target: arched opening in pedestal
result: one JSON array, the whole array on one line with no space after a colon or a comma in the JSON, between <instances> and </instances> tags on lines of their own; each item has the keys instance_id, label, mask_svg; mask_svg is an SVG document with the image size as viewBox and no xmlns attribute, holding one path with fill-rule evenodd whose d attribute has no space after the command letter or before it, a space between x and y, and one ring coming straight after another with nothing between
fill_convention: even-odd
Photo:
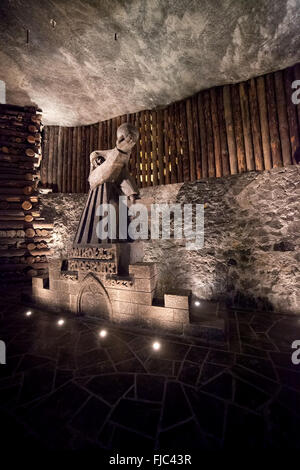
<instances>
[{"instance_id":1,"label":"arched opening in pedestal","mask_svg":"<svg viewBox=\"0 0 300 470\"><path fill-rule=\"evenodd\" d=\"M77 307L78 314L85 315L91 317L95 317L101 319L109 320L111 316L111 303L108 295L104 287L100 281L91 274L88 274L86 278L84 279L82 287L78 297L78 309Z\"/></svg>"}]
</instances>

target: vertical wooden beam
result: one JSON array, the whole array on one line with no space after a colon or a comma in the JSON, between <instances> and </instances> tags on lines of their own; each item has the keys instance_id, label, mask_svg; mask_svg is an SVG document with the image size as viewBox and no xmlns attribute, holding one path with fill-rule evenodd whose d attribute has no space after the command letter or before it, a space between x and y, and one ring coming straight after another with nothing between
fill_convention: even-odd
<instances>
[{"instance_id":1,"label":"vertical wooden beam","mask_svg":"<svg viewBox=\"0 0 300 470\"><path fill-rule=\"evenodd\" d=\"M237 157L236 144L234 131L234 127L232 111L231 94L230 87L231 86L227 85L223 87L223 92L224 114L225 118L227 139L229 154L230 172L232 175L238 173Z\"/></svg>"},{"instance_id":2,"label":"vertical wooden beam","mask_svg":"<svg viewBox=\"0 0 300 470\"><path fill-rule=\"evenodd\" d=\"M158 157L159 173L158 171L159 177L159 184L161 185L165 183L164 172L164 159L163 161L164 153L164 146L163 125L163 114L162 110L157 110L157 149Z\"/></svg>"},{"instance_id":3,"label":"vertical wooden beam","mask_svg":"<svg viewBox=\"0 0 300 470\"><path fill-rule=\"evenodd\" d=\"M73 149L73 132L74 128L70 127L68 129L68 152L67 159L68 163L67 174L67 186L66 190L68 193L72 193L72 181L73 163L72 159Z\"/></svg>"},{"instance_id":4,"label":"vertical wooden beam","mask_svg":"<svg viewBox=\"0 0 300 470\"><path fill-rule=\"evenodd\" d=\"M58 134L57 155L57 190L58 192L62 192L62 178L63 158L63 151L62 153L63 147L63 127L59 126L58 130Z\"/></svg>"},{"instance_id":5,"label":"vertical wooden beam","mask_svg":"<svg viewBox=\"0 0 300 470\"><path fill-rule=\"evenodd\" d=\"M176 152L175 130L175 123L174 125L175 117L175 106L171 104L168 108L169 127L170 149L171 174L171 183L175 183L178 181L177 178L177 173Z\"/></svg>"},{"instance_id":6,"label":"vertical wooden beam","mask_svg":"<svg viewBox=\"0 0 300 470\"><path fill-rule=\"evenodd\" d=\"M272 157L272 161L273 167L278 167L282 166L281 150L279 134L278 125L278 119L277 114L275 92L274 83L274 79L273 74L267 74L266 77L267 101L268 112L270 135L271 151Z\"/></svg>"},{"instance_id":7,"label":"vertical wooden beam","mask_svg":"<svg viewBox=\"0 0 300 470\"><path fill-rule=\"evenodd\" d=\"M190 173L190 181L195 181L196 177L195 156L193 129L193 128L192 105L191 100L192 99L188 98L185 103L186 103L186 119L187 125L188 145L189 151Z\"/></svg>"},{"instance_id":8,"label":"vertical wooden beam","mask_svg":"<svg viewBox=\"0 0 300 470\"><path fill-rule=\"evenodd\" d=\"M257 99L256 82L254 78L250 79L249 96L251 121L252 138L253 142L253 148L255 160L255 169L260 171L264 169L264 167L262 151L261 132L259 118L258 104Z\"/></svg>"},{"instance_id":9,"label":"vertical wooden beam","mask_svg":"<svg viewBox=\"0 0 300 470\"><path fill-rule=\"evenodd\" d=\"M112 122L111 120L107 120L107 135L108 145L108 149L114 148L115 146L115 142L113 142L112 137ZM93 127L92 129L92 134L93 132ZM92 139L93 141L93 136Z\"/></svg>"},{"instance_id":10,"label":"vertical wooden beam","mask_svg":"<svg viewBox=\"0 0 300 470\"><path fill-rule=\"evenodd\" d=\"M138 141L136 145L136 180L139 188L141 185L141 167L140 169L141 162L141 158L140 154L141 150L141 132L140 117L140 113L135 113L135 125L139 132L139 137Z\"/></svg>"},{"instance_id":11,"label":"vertical wooden beam","mask_svg":"<svg viewBox=\"0 0 300 470\"><path fill-rule=\"evenodd\" d=\"M208 176L208 160L207 151L206 130L204 112L203 93L201 92L199 93L198 94L198 112L199 126L201 146L201 173L203 178L207 178Z\"/></svg>"},{"instance_id":12,"label":"vertical wooden beam","mask_svg":"<svg viewBox=\"0 0 300 470\"><path fill-rule=\"evenodd\" d=\"M152 154L153 174L153 185L158 185L158 171L157 150L157 113L154 109L154 111L152 111Z\"/></svg>"},{"instance_id":13,"label":"vertical wooden beam","mask_svg":"<svg viewBox=\"0 0 300 470\"><path fill-rule=\"evenodd\" d=\"M258 100L260 121L262 141L262 145L264 162L264 166L266 170L270 170L272 168L272 164L270 144L270 138L268 120L268 115L266 98L265 85L265 80L263 76L257 78L256 85L257 83L257 94Z\"/></svg>"},{"instance_id":14,"label":"vertical wooden beam","mask_svg":"<svg viewBox=\"0 0 300 470\"><path fill-rule=\"evenodd\" d=\"M282 71L279 71L274 74L275 84L275 91L277 108L279 127L280 140L281 144L282 155L283 165L285 166L290 165L292 160L291 150L288 121L287 114L287 106L285 96L284 84L283 79L283 75Z\"/></svg>"},{"instance_id":15,"label":"vertical wooden beam","mask_svg":"<svg viewBox=\"0 0 300 470\"><path fill-rule=\"evenodd\" d=\"M142 166L142 187L143 187L147 186L146 169L146 146L145 127L145 111L141 111L141 148L142 156L141 154Z\"/></svg>"},{"instance_id":16,"label":"vertical wooden beam","mask_svg":"<svg viewBox=\"0 0 300 470\"><path fill-rule=\"evenodd\" d=\"M292 102L292 92L295 91L292 87L292 83L294 78L293 74L293 70L291 68L287 68L284 72L284 78L286 97L287 113L289 129L289 136L291 148L292 156L292 162L295 163L294 155L296 150L299 146L299 141L300 123L297 122L297 106L299 107L299 105L296 105Z\"/></svg>"},{"instance_id":17,"label":"vertical wooden beam","mask_svg":"<svg viewBox=\"0 0 300 470\"><path fill-rule=\"evenodd\" d=\"M168 110L169 109L165 108L164 113L164 146L165 166L165 184L169 184L170 182L169 153L169 129L168 114Z\"/></svg>"},{"instance_id":18,"label":"vertical wooden beam","mask_svg":"<svg viewBox=\"0 0 300 470\"><path fill-rule=\"evenodd\" d=\"M58 138L59 126L54 126L54 134L53 153L53 159L52 178L52 187L54 192L57 192L57 180L58 160Z\"/></svg>"},{"instance_id":19,"label":"vertical wooden beam","mask_svg":"<svg viewBox=\"0 0 300 470\"><path fill-rule=\"evenodd\" d=\"M41 163L41 184L43 188L47 188L48 169L49 149L49 134L50 134L49 130L49 126L45 126L44 128L43 147L43 157Z\"/></svg>"},{"instance_id":20,"label":"vertical wooden beam","mask_svg":"<svg viewBox=\"0 0 300 470\"><path fill-rule=\"evenodd\" d=\"M68 128L64 126L63 133L63 153L62 151L63 159L63 163L62 182L62 192L65 193L67 192L67 178L68 158Z\"/></svg>"},{"instance_id":21,"label":"vertical wooden beam","mask_svg":"<svg viewBox=\"0 0 300 470\"><path fill-rule=\"evenodd\" d=\"M103 149L103 137L102 126L102 122L99 122L98 125L98 144L97 149L99 150ZM86 125L86 130L88 130L88 128ZM88 133L87 131L86 136Z\"/></svg>"},{"instance_id":22,"label":"vertical wooden beam","mask_svg":"<svg viewBox=\"0 0 300 470\"><path fill-rule=\"evenodd\" d=\"M74 193L76 193L77 187L76 188L77 172L77 155L76 151L77 147L77 139L78 129L79 128L75 127L73 129L72 152L72 188L71 192Z\"/></svg>"},{"instance_id":23,"label":"vertical wooden beam","mask_svg":"<svg viewBox=\"0 0 300 470\"><path fill-rule=\"evenodd\" d=\"M86 134L85 149L85 168L84 172L85 186L85 192L87 192L89 188L88 178L90 170L90 157L89 159L90 153L90 127L88 126L86 126L86 131L85 129ZM101 132L103 129L101 125L101 127ZM99 137L99 131L98 133L98 139ZM98 148L101 149L101 146Z\"/></svg>"},{"instance_id":24,"label":"vertical wooden beam","mask_svg":"<svg viewBox=\"0 0 300 470\"><path fill-rule=\"evenodd\" d=\"M150 111L148 110L146 111L145 112L145 120L146 130L145 134L146 142L146 152L147 172L147 186L151 186L152 184L151 178L152 174L152 167L151 169L152 163L152 154L151 156L152 151L151 132L151 128Z\"/></svg>"},{"instance_id":25,"label":"vertical wooden beam","mask_svg":"<svg viewBox=\"0 0 300 470\"><path fill-rule=\"evenodd\" d=\"M217 87L216 91L217 95L217 105L219 120L219 124L220 142L221 150L222 172L222 176L227 176L230 174L229 161L229 156L227 142L226 127L224 110L223 95L223 91L222 87Z\"/></svg>"},{"instance_id":26,"label":"vertical wooden beam","mask_svg":"<svg viewBox=\"0 0 300 470\"><path fill-rule=\"evenodd\" d=\"M85 150L86 150L87 129L88 126L82 126L81 129L81 156L80 160L81 172L81 176L80 180L81 184L80 192L85 194L86 188L85 190L86 184L86 154ZM98 132L95 132L96 136L97 144L98 142ZM96 127L97 131L98 131L98 124Z\"/></svg>"},{"instance_id":27,"label":"vertical wooden beam","mask_svg":"<svg viewBox=\"0 0 300 470\"><path fill-rule=\"evenodd\" d=\"M194 141L195 163L195 167L196 179L200 180L202 176L201 165L201 148L199 130L199 123L198 108L197 103L198 99L196 95L191 99L192 109L193 133Z\"/></svg>"},{"instance_id":28,"label":"vertical wooden beam","mask_svg":"<svg viewBox=\"0 0 300 470\"><path fill-rule=\"evenodd\" d=\"M175 134L176 151L177 157L177 181L182 183L183 179L183 164L182 157L183 159L182 150L182 133L180 119L180 110L179 103L175 103L174 107L175 117L175 126L174 124Z\"/></svg>"},{"instance_id":29,"label":"vertical wooden beam","mask_svg":"<svg viewBox=\"0 0 300 470\"><path fill-rule=\"evenodd\" d=\"M182 131L182 148L183 152L182 156L183 166L183 177L184 181L190 181L190 165L189 156L188 139L187 126L186 109L185 102L181 101L179 105L180 107L181 133Z\"/></svg>"},{"instance_id":30,"label":"vertical wooden beam","mask_svg":"<svg viewBox=\"0 0 300 470\"><path fill-rule=\"evenodd\" d=\"M239 84L240 103L241 109L242 123L244 139L245 150L246 160L246 165L247 171L251 171L255 169L252 139L250 115L248 96L248 82L243 82Z\"/></svg>"},{"instance_id":31,"label":"vertical wooden beam","mask_svg":"<svg viewBox=\"0 0 300 470\"><path fill-rule=\"evenodd\" d=\"M112 142L116 142L117 136L117 120L118 118L116 117L112 119L111 118L112 128ZM113 147L114 146L110 147L113 148Z\"/></svg>"},{"instance_id":32,"label":"vertical wooden beam","mask_svg":"<svg viewBox=\"0 0 300 470\"><path fill-rule=\"evenodd\" d=\"M214 177L215 175L215 164L214 155L213 134L211 117L210 100L210 96L209 91L205 91L204 94L204 112L206 132L207 147L208 159L208 176L210 177Z\"/></svg>"},{"instance_id":33,"label":"vertical wooden beam","mask_svg":"<svg viewBox=\"0 0 300 470\"><path fill-rule=\"evenodd\" d=\"M218 114L219 114L217 105L216 88L212 88L210 91L211 114L212 122L214 147L215 169L215 173L216 177L221 177L222 175L221 149L220 141L219 124Z\"/></svg>"},{"instance_id":34,"label":"vertical wooden beam","mask_svg":"<svg viewBox=\"0 0 300 470\"><path fill-rule=\"evenodd\" d=\"M246 171L246 165L244 145L244 141L242 125L242 121L240 104L239 89L239 85L232 85L231 88L232 101L233 111L233 117L236 143L237 155L238 169L239 173Z\"/></svg>"}]
</instances>

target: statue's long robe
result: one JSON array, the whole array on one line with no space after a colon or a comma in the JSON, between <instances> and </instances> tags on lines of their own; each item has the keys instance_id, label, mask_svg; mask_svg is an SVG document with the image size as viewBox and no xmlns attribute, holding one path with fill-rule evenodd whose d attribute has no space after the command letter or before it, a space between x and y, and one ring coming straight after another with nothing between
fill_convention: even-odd
<instances>
[{"instance_id":1,"label":"statue's long robe","mask_svg":"<svg viewBox=\"0 0 300 470\"><path fill-rule=\"evenodd\" d=\"M119 196L123 195L130 196L138 193L138 189L133 178L129 175L128 164L129 156L119 152L116 148L108 151L96 151L91 154L91 162L95 162L95 158L98 157L103 160L101 164L91 163L91 169L89 177L90 189L88 195L87 201L85 205L75 237L73 246L95 246L103 242L111 242L112 240L102 240L98 238L96 231L96 227L99 221L100 217L96 215L96 208L101 204L113 204L116 211L116 220L118 221ZM117 227L117 237L118 235L118 225Z\"/></svg>"}]
</instances>

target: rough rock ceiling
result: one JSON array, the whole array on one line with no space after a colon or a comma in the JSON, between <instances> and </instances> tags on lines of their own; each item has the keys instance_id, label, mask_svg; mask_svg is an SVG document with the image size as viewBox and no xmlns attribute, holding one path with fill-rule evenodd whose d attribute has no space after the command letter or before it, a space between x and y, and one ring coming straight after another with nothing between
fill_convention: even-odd
<instances>
[{"instance_id":1,"label":"rough rock ceiling","mask_svg":"<svg viewBox=\"0 0 300 470\"><path fill-rule=\"evenodd\" d=\"M165 105L193 94L199 90L226 83L239 81L294 64L300 60L300 0L97 0L0 0L0 79L6 82L7 102L15 104L37 103L44 111L44 123L70 126L87 124L122 114Z\"/></svg>"}]
</instances>

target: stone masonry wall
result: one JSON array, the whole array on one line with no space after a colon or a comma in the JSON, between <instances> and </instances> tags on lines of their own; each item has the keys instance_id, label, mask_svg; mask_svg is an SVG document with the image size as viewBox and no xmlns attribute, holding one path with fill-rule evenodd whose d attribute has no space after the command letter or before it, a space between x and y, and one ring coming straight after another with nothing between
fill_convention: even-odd
<instances>
[{"instance_id":1,"label":"stone masonry wall","mask_svg":"<svg viewBox=\"0 0 300 470\"><path fill-rule=\"evenodd\" d=\"M159 298L166 290L181 288L192 289L194 296L205 299L224 299L242 307L256 305L260 308L295 313L300 313L300 275L299 271L300 259L300 216L299 212L300 178L300 166L290 166L260 173L252 172L223 178L202 180L197 182L145 188L141 190L142 202L205 203L205 248L195 251L190 251L185 248L185 240L154 240L143 242L144 261L153 261L158 264L159 278L157 292ZM71 244L87 195L50 194L42 197L46 217L54 219L54 236L53 247L57 256L65 257Z\"/></svg>"}]
</instances>

